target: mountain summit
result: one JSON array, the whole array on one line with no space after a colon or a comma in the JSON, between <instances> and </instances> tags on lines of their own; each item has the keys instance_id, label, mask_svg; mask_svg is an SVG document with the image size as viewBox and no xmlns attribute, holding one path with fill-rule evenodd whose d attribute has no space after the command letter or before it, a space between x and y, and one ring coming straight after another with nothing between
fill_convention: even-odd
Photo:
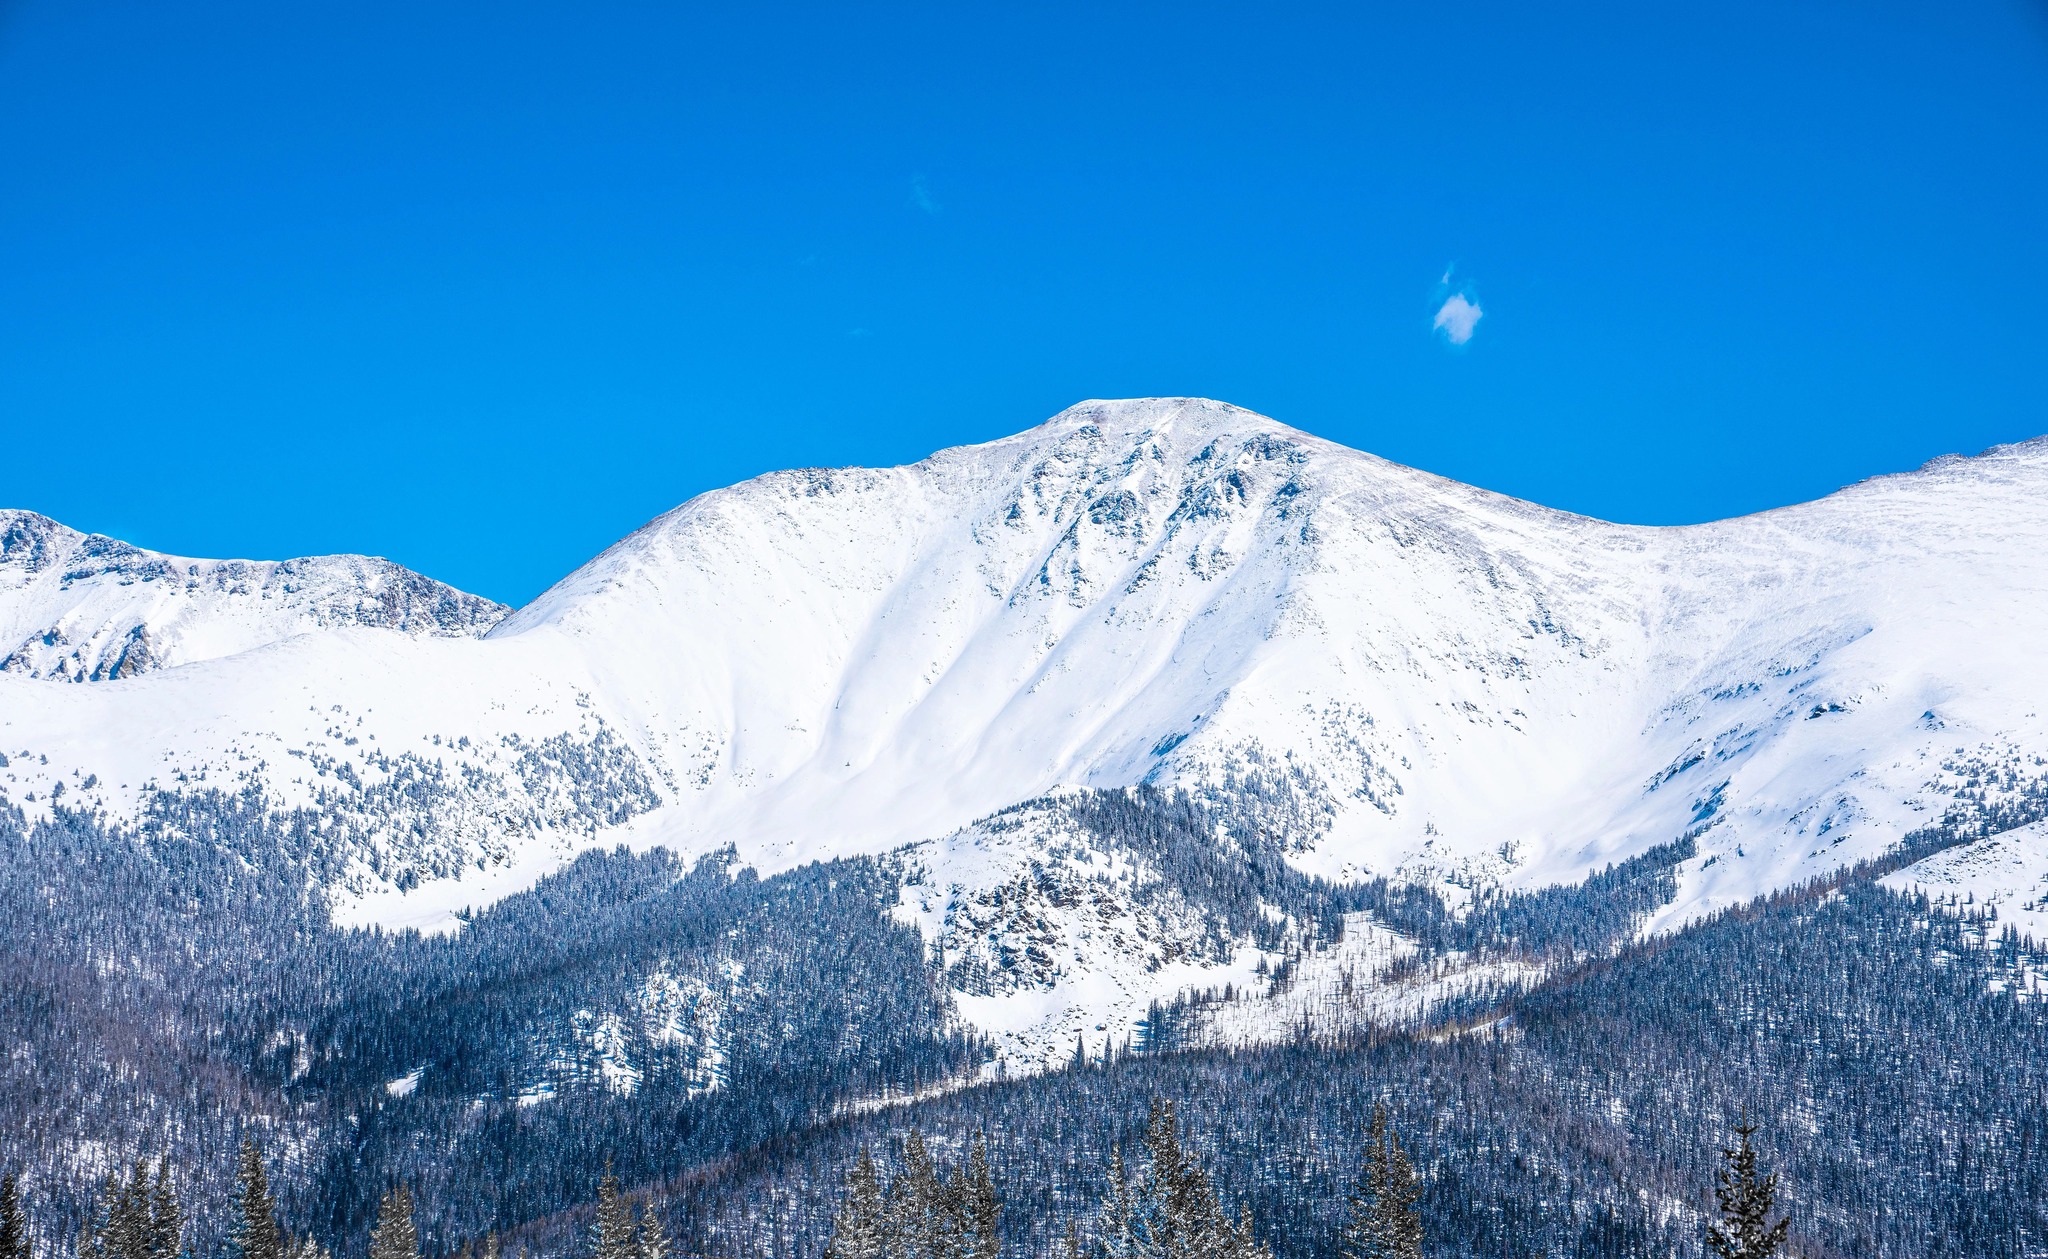
<instances>
[{"instance_id":1,"label":"mountain summit","mask_svg":"<svg viewBox=\"0 0 2048 1259\"><path fill-rule=\"evenodd\" d=\"M949 909L1050 860L1057 825L1024 842L1032 805L1073 791L1143 786L1185 795L1237 833L1265 836L1297 871L1341 880L1380 874L1457 892L1564 884L1681 838L1693 846L1661 922L1676 922L1880 853L1958 802L1995 794L2048 751L2038 647L2048 629L2048 446L2032 442L1861 484L1814 503L1691 528L1631 528L1550 510L1402 467L1211 400L1085 402L1014 438L943 451L909 467L779 472L696 498L626 538L512 615L374 560L207 566L129 551L102 569L81 560L120 549L18 514L10 527L0 616L30 666L0 679L7 715L0 793L28 810L47 809L60 783L116 816L198 783L332 816L317 863L344 919L427 924L526 884L579 849L622 842L702 853L727 845L765 871L852 853L896 854L950 893L903 910L940 935ZM120 644L146 635L155 670L132 677ZM119 688L52 685L80 673L131 679Z\"/></svg>"}]
</instances>

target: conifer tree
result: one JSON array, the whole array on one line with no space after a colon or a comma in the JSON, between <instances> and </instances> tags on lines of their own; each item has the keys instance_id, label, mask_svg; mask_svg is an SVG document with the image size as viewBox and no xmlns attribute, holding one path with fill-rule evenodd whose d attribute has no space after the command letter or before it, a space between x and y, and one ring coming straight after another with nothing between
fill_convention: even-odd
<instances>
[{"instance_id":1,"label":"conifer tree","mask_svg":"<svg viewBox=\"0 0 2048 1259\"><path fill-rule=\"evenodd\" d=\"M1131 1185L1121 1149L1116 1147L1111 1153L1107 1192L1098 1225L1099 1259L1153 1259L1157 1252L1152 1244Z\"/></svg>"},{"instance_id":2,"label":"conifer tree","mask_svg":"<svg viewBox=\"0 0 2048 1259\"><path fill-rule=\"evenodd\" d=\"M1775 1173L1759 1176L1757 1154L1750 1139L1759 1127L1745 1118L1734 1127L1740 1141L1736 1149L1722 1148L1723 1165L1718 1173L1715 1192L1721 1216L1720 1224L1710 1223L1707 1228L1707 1242L1719 1259L1768 1259L1779 1252L1789 1225L1789 1218L1782 1218L1774 1225L1768 1222L1774 1208L1777 1178Z\"/></svg>"},{"instance_id":3,"label":"conifer tree","mask_svg":"<svg viewBox=\"0 0 2048 1259\"><path fill-rule=\"evenodd\" d=\"M1420 1192L1411 1164L1387 1118L1384 1103L1376 1104L1367 1139L1365 1168L1348 1196L1349 1215L1340 1239L1340 1251L1349 1259L1421 1259L1423 1235L1416 1204Z\"/></svg>"},{"instance_id":4,"label":"conifer tree","mask_svg":"<svg viewBox=\"0 0 2048 1259\"><path fill-rule=\"evenodd\" d=\"M150 1213L150 1196L146 1164L138 1158L132 1166L130 1177L124 1185L111 1175L108 1182L109 1200L102 1245L109 1259L151 1259L154 1239Z\"/></svg>"},{"instance_id":5,"label":"conifer tree","mask_svg":"<svg viewBox=\"0 0 2048 1259\"><path fill-rule=\"evenodd\" d=\"M1135 1190L1129 1183L1120 1151L1112 1151L1109 1193L1101 1218L1099 1242L1104 1259L1270 1259L1270 1250L1255 1239L1248 1212L1235 1225L1226 1214L1205 1173L1180 1141L1176 1109L1170 1101L1158 1100L1152 1104L1145 1141L1149 1167Z\"/></svg>"},{"instance_id":6,"label":"conifer tree","mask_svg":"<svg viewBox=\"0 0 2048 1259\"><path fill-rule=\"evenodd\" d=\"M650 1202L643 1208L640 1219L636 1254L638 1259L671 1259L672 1245L666 1229L654 1204Z\"/></svg>"},{"instance_id":7,"label":"conifer tree","mask_svg":"<svg viewBox=\"0 0 2048 1259\"><path fill-rule=\"evenodd\" d=\"M1176 1108L1170 1100L1154 1102L1148 1124L1147 1146L1152 1165L1149 1180L1161 1207L1158 1241L1165 1253L1207 1259L1243 1256L1247 1259L1268 1255L1267 1248L1255 1240L1247 1213L1240 1216L1240 1224L1233 1224L1196 1158L1180 1141Z\"/></svg>"},{"instance_id":8,"label":"conifer tree","mask_svg":"<svg viewBox=\"0 0 2048 1259\"><path fill-rule=\"evenodd\" d=\"M283 1231L277 1219L275 1200L270 1190L260 1148L253 1137L245 1135L238 1158L233 1219L230 1238L231 1252L235 1259L286 1259Z\"/></svg>"},{"instance_id":9,"label":"conifer tree","mask_svg":"<svg viewBox=\"0 0 2048 1259\"><path fill-rule=\"evenodd\" d=\"M172 1178L168 1156L160 1156L149 1204L149 1236L148 1259L179 1259L183 1249L184 1218Z\"/></svg>"},{"instance_id":10,"label":"conifer tree","mask_svg":"<svg viewBox=\"0 0 2048 1259\"><path fill-rule=\"evenodd\" d=\"M1156 1223L1155 1243L1163 1255L1211 1256L1215 1251L1221 1213L1205 1177L1180 1144L1176 1108L1169 1099L1152 1102L1145 1141L1150 1164L1142 1197L1151 1202Z\"/></svg>"},{"instance_id":11,"label":"conifer tree","mask_svg":"<svg viewBox=\"0 0 2048 1259\"><path fill-rule=\"evenodd\" d=\"M893 1259L957 1259L949 1187L941 1179L921 1133L913 1129L906 1139L902 1169L890 1185L887 1214L888 1250Z\"/></svg>"},{"instance_id":12,"label":"conifer tree","mask_svg":"<svg viewBox=\"0 0 2048 1259\"><path fill-rule=\"evenodd\" d=\"M875 1167L867 1151L863 1147L848 1178L846 1193L839 1212L835 1215L831 1236L825 1252L828 1259L886 1259L890 1232L887 1211Z\"/></svg>"},{"instance_id":13,"label":"conifer tree","mask_svg":"<svg viewBox=\"0 0 2048 1259\"><path fill-rule=\"evenodd\" d=\"M26 1216L22 1205L18 1177L10 1172L0 1182L0 1259L31 1259L31 1247Z\"/></svg>"},{"instance_id":14,"label":"conifer tree","mask_svg":"<svg viewBox=\"0 0 2048 1259\"><path fill-rule=\"evenodd\" d=\"M401 1183L390 1190L380 1199L378 1219L370 1236L369 1259L419 1259L419 1242L414 1216L414 1204L407 1187Z\"/></svg>"},{"instance_id":15,"label":"conifer tree","mask_svg":"<svg viewBox=\"0 0 2048 1259\"><path fill-rule=\"evenodd\" d=\"M637 1248L632 1206L623 1196L620 1184L608 1161L598 1189L597 1216L592 1235L593 1259L633 1259Z\"/></svg>"},{"instance_id":16,"label":"conifer tree","mask_svg":"<svg viewBox=\"0 0 2048 1259\"><path fill-rule=\"evenodd\" d=\"M999 1224L1000 1202L996 1194L984 1139L978 1136L971 1150L967 1167L961 1177L961 1202L963 1231L966 1235L961 1249L965 1259L998 1259L1000 1248Z\"/></svg>"},{"instance_id":17,"label":"conifer tree","mask_svg":"<svg viewBox=\"0 0 2048 1259\"><path fill-rule=\"evenodd\" d=\"M75 1259L119 1259L111 1251L108 1239L115 1229L118 1217L122 1183L117 1173L110 1172L102 1184L92 1210L81 1227L74 1246Z\"/></svg>"},{"instance_id":18,"label":"conifer tree","mask_svg":"<svg viewBox=\"0 0 2048 1259\"><path fill-rule=\"evenodd\" d=\"M1256 1239L1249 1204L1241 1204L1238 1221L1229 1240L1228 1259L1272 1259L1272 1252L1270 1247Z\"/></svg>"}]
</instances>

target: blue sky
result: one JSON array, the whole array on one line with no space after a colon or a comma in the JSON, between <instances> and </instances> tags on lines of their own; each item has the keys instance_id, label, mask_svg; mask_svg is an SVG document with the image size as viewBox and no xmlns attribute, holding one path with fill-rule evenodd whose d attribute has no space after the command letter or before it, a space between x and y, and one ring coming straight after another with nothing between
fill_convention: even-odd
<instances>
[{"instance_id":1,"label":"blue sky","mask_svg":"<svg viewBox=\"0 0 2048 1259\"><path fill-rule=\"evenodd\" d=\"M780 466L901 461L1021 429L1082 398L1184 393L1219 397L1393 459L1567 509L1639 523L1687 523L1810 498L1865 476L2048 431L2048 7L2041 0L1585 5L749 5L0 0L0 501L180 554L270 556L341 550L377 552L492 597L521 602L647 518L703 490Z\"/></svg>"}]
</instances>

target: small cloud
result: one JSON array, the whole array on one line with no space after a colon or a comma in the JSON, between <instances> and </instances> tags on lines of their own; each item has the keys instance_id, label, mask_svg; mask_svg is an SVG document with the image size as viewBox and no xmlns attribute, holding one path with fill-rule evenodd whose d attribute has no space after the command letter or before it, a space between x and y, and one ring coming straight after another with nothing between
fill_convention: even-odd
<instances>
[{"instance_id":1,"label":"small cloud","mask_svg":"<svg viewBox=\"0 0 2048 1259\"><path fill-rule=\"evenodd\" d=\"M1433 328L1442 333L1452 345L1464 345L1470 340L1483 314L1482 308L1463 293L1453 293L1439 308L1433 320Z\"/></svg>"},{"instance_id":2,"label":"small cloud","mask_svg":"<svg viewBox=\"0 0 2048 1259\"><path fill-rule=\"evenodd\" d=\"M925 175L918 174L911 178L911 204L930 215L937 215L941 208L931 195Z\"/></svg>"}]
</instances>

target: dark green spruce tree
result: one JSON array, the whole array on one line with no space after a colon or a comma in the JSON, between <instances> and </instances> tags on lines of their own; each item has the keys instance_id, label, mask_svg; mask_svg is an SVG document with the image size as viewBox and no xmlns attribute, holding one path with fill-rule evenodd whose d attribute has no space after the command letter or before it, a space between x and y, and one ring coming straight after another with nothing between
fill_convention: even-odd
<instances>
[{"instance_id":1,"label":"dark green spruce tree","mask_svg":"<svg viewBox=\"0 0 2048 1259\"><path fill-rule=\"evenodd\" d=\"M844 1199L834 1219L831 1235L825 1253L827 1259L886 1259L890 1232L887 1206L874 1164L866 1149L862 1149L848 1178Z\"/></svg>"},{"instance_id":2,"label":"dark green spruce tree","mask_svg":"<svg viewBox=\"0 0 2048 1259\"><path fill-rule=\"evenodd\" d=\"M965 1259L998 1259L1000 1248L999 1221L1000 1207L988 1158L985 1139L978 1136L970 1152L967 1166L960 1175L958 1200L960 1230L964 1235L961 1252Z\"/></svg>"},{"instance_id":3,"label":"dark green spruce tree","mask_svg":"<svg viewBox=\"0 0 2048 1259\"><path fill-rule=\"evenodd\" d=\"M833 1218L825 1259L1000 1259L1000 1205L984 1139L976 1139L962 1168L943 1176L921 1134L914 1129L905 1137L902 1168L885 1189L871 1156L863 1148L849 1173L844 1196Z\"/></svg>"},{"instance_id":4,"label":"dark green spruce tree","mask_svg":"<svg viewBox=\"0 0 2048 1259\"><path fill-rule=\"evenodd\" d=\"M89 1213L78 1233L74 1245L74 1259L112 1259L108 1238L113 1231L118 1213L117 1206L122 1188L119 1176L110 1172L104 1181Z\"/></svg>"},{"instance_id":5,"label":"dark green spruce tree","mask_svg":"<svg viewBox=\"0 0 2048 1259\"><path fill-rule=\"evenodd\" d=\"M1127 1180L1121 1152L1113 1150L1107 1197L1098 1222L1098 1247L1102 1259L1270 1259L1270 1249L1256 1240L1248 1211L1232 1221L1192 1152L1181 1141L1176 1109L1170 1100L1153 1101L1144 1140L1148 1166L1134 1187Z\"/></svg>"},{"instance_id":6,"label":"dark green spruce tree","mask_svg":"<svg viewBox=\"0 0 2048 1259\"><path fill-rule=\"evenodd\" d=\"M1789 1227L1789 1218L1781 1218L1772 1225L1777 1183L1776 1173L1759 1175L1758 1156L1751 1139L1759 1127L1745 1117L1734 1127L1740 1141L1735 1149L1721 1149L1723 1166L1718 1173L1715 1191L1721 1220L1707 1226L1707 1242L1719 1259L1766 1259L1779 1253Z\"/></svg>"},{"instance_id":7,"label":"dark green spruce tree","mask_svg":"<svg viewBox=\"0 0 2048 1259\"><path fill-rule=\"evenodd\" d=\"M1348 1259L1421 1259L1424 1233L1416 1206L1421 1194L1414 1170L1387 1118L1384 1102L1376 1104L1366 1144L1366 1164L1348 1197L1349 1214L1340 1238L1341 1253Z\"/></svg>"},{"instance_id":8,"label":"dark green spruce tree","mask_svg":"<svg viewBox=\"0 0 2048 1259\"><path fill-rule=\"evenodd\" d=\"M148 1209L148 1228L149 1234L148 1259L179 1259L183 1252L184 1217L172 1176L168 1155L159 1158L155 1181L150 1193Z\"/></svg>"},{"instance_id":9,"label":"dark green spruce tree","mask_svg":"<svg viewBox=\"0 0 2048 1259\"><path fill-rule=\"evenodd\" d=\"M18 1177L10 1172L0 1182L0 1259L32 1259L27 1220L22 1203Z\"/></svg>"},{"instance_id":10,"label":"dark green spruce tree","mask_svg":"<svg viewBox=\"0 0 2048 1259\"><path fill-rule=\"evenodd\" d=\"M654 1204L650 1202L643 1208L639 1222L636 1259L671 1259L673 1247L666 1229Z\"/></svg>"},{"instance_id":11,"label":"dark green spruce tree","mask_svg":"<svg viewBox=\"0 0 2048 1259\"><path fill-rule=\"evenodd\" d=\"M134 1161L128 1182L121 1187L109 1207L109 1222L105 1242L110 1259L151 1259L153 1250L153 1229L150 1217L150 1197L147 1168L142 1159Z\"/></svg>"},{"instance_id":12,"label":"dark green spruce tree","mask_svg":"<svg viewBox=\"0 0 2048 1259\"><path fill-rule=\"evenodd\" d=\"M887 1231L886 1250L891 1259L960 1259L959 1196L957 1182L941 1176L921 1133L913 1129L905 1141L902 1169L891 1183L887 1197Z\"/></svg>"},{"instance_id":13,"label":"dark green spruce tree","mask_svg":"<svg viewBox=\"0 0 2048 1259\"><path fill-rule=\"evenodd\" d=\"M182 1216L168 1178L168 1161L160 1161L157 1183L152 1187L146 1162L138 1158L126 1180L111 1172L104 1182L96 1204L78 1238L75 1249L80 1259L177 1259L182 1239Z\"/></svg>"},{"instance_id":14,"label":"dark green spruce tree","mask_svg":"<svg viewBox=\"0 0 2048 1259\"><path fill-rule=\"evenodd\" d=\"M286 1259L285 1235L277 1217L276 1203L270 1189L260 1147L252 1136L245 1136L238 1155L234 1204L230 1233L230 1250L234 1259Z\"/></svg>"},{"instance_id":15,"label":"dark green spruce tree","mask_svg":"<svg viewBox=\"0 0 2048 1259\"><path fill-rule=\"evenodd\" d=\"M608 1163L599 1185L596 1218L592 1234L592 1259L634 1259L637 1248L632 1205L624 1198L619 1180Z\"/></svg>"},{"instance_id":16,"label":"dark green spruce tree","mask_svg":"<svg viewBox=\"0 0 2048 1259\"><path fill-rule=\"evenodd\" d=\"M414 1205L408 1189L402 1182L384 1194L380 1200L378 1218L371 1234L369 1252L370 1259L419 1259L419 1241L414 1216Z\"/></svg>"}]
</instances>

